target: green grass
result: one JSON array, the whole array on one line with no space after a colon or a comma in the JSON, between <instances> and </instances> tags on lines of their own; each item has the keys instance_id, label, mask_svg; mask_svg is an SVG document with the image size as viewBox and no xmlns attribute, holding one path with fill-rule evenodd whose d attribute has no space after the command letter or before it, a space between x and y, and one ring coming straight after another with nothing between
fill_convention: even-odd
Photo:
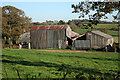
<instances>
[{"instance_id":1,"label":"green grass","mask_svg":"<svg viewBox=\"0 0 120 80\"><path fill-rule=\"evenodd\" d=\"M118 31L109 30L108 33L110 35L114 36L118 36Z\"/></svg>"},{"instance_id":2,"label":"green grass","mask_svg":"<svg viewBox=\"0 0 120 80\"><path fill-rule=\"evenodd\" d=\"M109 28L107 29L113 28L117 28L118 26L118 24L98 24L98 25L94 27L99 28Z\"/></svg>"},{"instance_id":3,"label":"green grass","mask_svg":"<svg viewBox=\"0 0 120 80\"><path fill-rule=\"evenodd\" d=\"M89 31L92 31L88 29L79 29L79 33L83 34Z\"/></svg>"},{"instance_id":4,"label":"green grass","mask_svg":"<svg viewBox=\"0 0 120 80\"><path fill-rule=\"evenodd\" d=\"M118 31L110 30L108 30L108 34L114 36L118 36ZM95 31L95 29L79 29L79 33L85 33L89 31Z\"/></svg>"},{"instance_id":5,"label":"green grass","mask_svg":"<svg viewBox=\"0 0 120 80\"><path fill-rule=\"evenodd\" d=\"M82 72L84 73L84 76L88 76L89 73L93 74L97 73L99 77L100 76L102 75L102 71L104 70L105 76L110 77L113 72L116 73L117 73L118 69L118 53L96 53L69 53L51 52L39 51L33 50L21 49L23 50L15 49L4 49L3 48L2 53L3 51L2 56L3 63L2 68L2 77L5 78L6 78L5 71L5 69L7 73L9 78L18 78L16 70L19 70L20 76L21 78L25 78L27 74L29 78L35 77L36 76L38 78L46 78L47 75L47 77L56 78L62 78L63 76L63 72L71 72L71 74L68 74L67 77L72 78L79 73ZM64 66L61 65L64 64ZM40 76L38 75L41 74Z\"/></svg>"},{"instance_id":6,"label":"green grass","mask_svg":"<svg viewBox=\"0 0 120 80\"><path fill-rule=\"evenodd\" d=\"M114 42L117 43L118 43L118 37L114 37Z\"/></svg>"},{"instance_id":7,"label":"green grass","mask_svg":"<svg viewBox=\"0 0 120 80\"><path fill-rule=\"evenodd\" d=\"M118 24L98 24L94 27L97 28L108 28L106 29L114 28L118 28ZM118 36L118 31L110 30L108 30L108 34L109 34L113 36ZM91 31L91 29L84 29L79 29L79 33L86 33L87 31ZM92 29L92 30L96 30L94 29Z\"/></svg>"},{"instance_id":8,"label":"green grass","mask_svg":"<svg viewBox=\"0 0 120 80\"><path fill-rule=\"evenodd\" d=\"M118 24L98 24L93 26L95 26L95 28L108 28L109 29L114 28L118 28ZM86 22L88 23L83 25L86 25L90 22Z\"/></svg>"},{"instance_id":9,"label":"green grass","mask_svg":"<svg viewBox=\"0 0 120 80\"><path fill-rule=\"evenodd\" d=\"M79 29L79 33L82 34L83 34L89 31L96 30L94 29Z\"/></svg>"},{"instance_id":10,"label":"green grass","mask_svg":"<svg viewBox=\"0 0 120 80\"><path fill-rule=\"evenodd\" d=\"M108 34L114 36L118 36L118 31L110 30L108 30ZM79 29L79 33L85 33L89 31L95 31L95 29Z\"/></svg>"}]
</instances>

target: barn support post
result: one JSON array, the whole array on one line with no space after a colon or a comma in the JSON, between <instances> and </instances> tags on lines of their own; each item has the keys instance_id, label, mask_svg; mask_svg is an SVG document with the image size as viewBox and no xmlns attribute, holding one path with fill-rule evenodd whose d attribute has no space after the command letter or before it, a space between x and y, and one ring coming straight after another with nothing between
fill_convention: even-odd
<instances>
[{"instance_id":1,"label":"barn support post","mask_svg":"<svg viewBox=\"0 0 120 80\"><path fill-rule=\"evenodd\" d=\"M59 40L58 44L60 45L58 45L59 47L60 50L62 45L62 40Z\"/></svg>"},{"instance_id":2,"label":"barn support post","mask_svg":"<svg viewBox=\"0 0 120 80\"><path fill-rule=\"evenodd\" d=\"M31 46L29 42L28 45L28 49L31 49Z\"/></svg>"},{"instance_id":3,"label":"barn support post","mask_svg":"<svg viewBox=\"0 0 120 80\"><path fill-rule=\"evenodd\" d=\"M19 45L19 49L22 49L22 45L20 43Z\"/></svg>"},{"instance_id":4,"label":"barn support post","mask_svg":"<svg viewBox=\"0 0 120 80\"><path fill-rule=\"evenodd\" d=\"M105 50L107 53L108 51L108 47L106 45Z\"/></svg>"},{"instance_id":5,"label":"barn support post","mask_svg":"<svg viewBox=\"0 0 120 80\"><path fill-rule=\"evenodd\" d=\"M73 49L76 50L75 45L75 40L73 40L72 45Z\"/></svg>"}]
</instances>

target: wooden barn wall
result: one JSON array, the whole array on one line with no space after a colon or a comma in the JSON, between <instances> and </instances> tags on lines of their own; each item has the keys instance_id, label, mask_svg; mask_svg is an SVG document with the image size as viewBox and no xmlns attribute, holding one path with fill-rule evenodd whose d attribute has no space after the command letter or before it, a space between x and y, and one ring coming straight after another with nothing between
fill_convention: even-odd
<instances>
[{"instance_id":1,"label":"wooden barn wall","mask_svg":"<svg viewBox=\"0 0 120 80\"><path fill-rule=\"evenodd\" d=\"M83 49L90 49L90 40L75 40L74 42L74 46L76 50Z\"/></svg>"},{"instance_id":2,"label":"wooden barn wall","mask_svg":"<svg viewBox=\"0 0 120 80\"><path fill-rule=\"evenodd\" d=\"M87 39L91 40L90 41L91 48L104 48L107 44L108 39L93 33L87 33Z\"/></svg>"},{"instance_id":3,"label":"wooden barn wall","mask_svg":"<svg viewBox=\"0 0 120 80\"><path fill-rule=\"evenodd\" d=\"M57 30L49 30L45 29L47 30L32 30L30 31L31 39L31 45L33 49L38 49L53 48L66 48L66 34L64 33L66 33L65 29Z\"/></svg>"}]
</instances>

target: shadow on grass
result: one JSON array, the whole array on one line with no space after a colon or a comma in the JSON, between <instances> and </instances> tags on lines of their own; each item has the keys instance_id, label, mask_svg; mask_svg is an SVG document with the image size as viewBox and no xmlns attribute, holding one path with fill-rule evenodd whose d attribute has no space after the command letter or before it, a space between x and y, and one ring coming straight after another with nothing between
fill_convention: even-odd
<instances>
[{"instance_id":1,"label":"shadow on grass","mask_svg":"<svg viewBox=\"0 0 120 80\"><path fill-rule=\"evenodd\" d=\"M101 73L98 69L94 69L86 68L79 66L81 67L74 67L71 65L66 64L62 65L54 63L46 62L42 61L36 62L24 61L23 58L10 56L8 55L2 55L2 57L7 57L5 58L9 59L11 60L6 60L6 59L1 61L4 63L18 64L28 66L41 66L50 67L54 67L59 71L65 71L79 73L81 71L88 74L89 73L94 74L98 73L96 74L101 75ZM91 58L85 57L75 56L71 56L67 55L69 56L65 55L64 56L58 55L51 55L54 56L63 57L67 57L74 58L72 57L81 58L91 59ZM106 60L106 59L96 58L92 58L94 59L102 60ZM106 73L105 76L109 76L112 74L110 73ZM107 59L107 60L111 60L114 61L112 59Z\"/></svg>"},{"instance_id":2,"label":"shadow on grass","mask_svg":"<svg viewBox=\"0 0 120 80\"><path fill-rule=\"evenodd\" d=\"M23 59L25 58L17 57L15 55L15 57L7 55L2 55L2 58L7 57L5 58L12 59ZM1 55L0 54L0 56L1 56Z\"/></svg>"},{"instance_id":3,"label":"shadow on grass","mask_svg":"<svg viewBox=\"0 0 120 80\"><path fill-rule=\"evenodd\" d=\"M106 61L104 60L113 61L120 61L119 57L118 59L103 58L99 58L93 57L87 57L75 56L68 56L70 55L66 56L68 55L61 56L63 55L59 55L49 54L44 54L47 56L51 55L50 56L62 57L75 58L79 58L92 59L101 60ZM43 53L42 55L44 55ZM114 54L113 53L113 55L114 55Z\"/></svg>"},{"instance_id":4,"label":"shadow on grass","mask_svg":"<svg viewBox=\"0 0 120 80\"><path fill-rule=\"evenodd\" d=\"M91 57L87 57L75 56L71 56L67 55L69 56L65 55L64 56L60 55L57 55L49 54L45 54L45 56L49 56L49 55L58 57L62 57L75 58L79 58L92 59L101 60L106 61L104 60L113 61L120 61L120 58L116 59L105 58L101 58ZM3 58L6 57L9 59L25 59L20 57L15 57L7 55L2 55ZM37 56L39 54L38 52ZM44 55L43 53L42 55ZM0 54L0 56L1 56L1 55ZM119 54L119 56L120 56L120 55Z\"/></svg>"},{"instance_id":5,"label":"shadow on grass","mask_svg":"<svg viewBox=\"0 0 120 80\"><path fill-rule=\"evenodd\" d=\"M102 74L99 70L95 69L90 69L82 67L73 67L70 65L66 65L68 64L61 65L53 63L46 62L40 61L42 62L36 62L22 61L14 61L6 60L2 60L3 63L13 63L11 64L15 63L13 64L19 64L27 66L42 66L49 67L53 67L57 68L58 71L61 71L70 72L68 73L72 72L79 73L81 71L88 74L90 73L91 74L96 74L97 72L98 75L102 75ZM110 73L106 73L105 76L110 76L111 74Z\"/></svg>"}]
</instances>

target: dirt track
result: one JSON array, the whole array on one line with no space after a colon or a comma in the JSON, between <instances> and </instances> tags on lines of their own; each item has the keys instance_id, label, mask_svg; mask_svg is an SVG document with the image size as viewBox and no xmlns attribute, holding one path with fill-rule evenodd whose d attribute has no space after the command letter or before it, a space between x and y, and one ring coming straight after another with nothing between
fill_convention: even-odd
<instances>
[{"instance_id":1,"label":"dirt track","mask_svg":"<svg viewBox=\"0 0 120 80\"><path fill-rule=\"evenodd\" d=\"M42 51L55 52L68 53L115 53L113 52L93 52L82 50L36 50L38 51Z\"/></svg>"}]
</instances>

